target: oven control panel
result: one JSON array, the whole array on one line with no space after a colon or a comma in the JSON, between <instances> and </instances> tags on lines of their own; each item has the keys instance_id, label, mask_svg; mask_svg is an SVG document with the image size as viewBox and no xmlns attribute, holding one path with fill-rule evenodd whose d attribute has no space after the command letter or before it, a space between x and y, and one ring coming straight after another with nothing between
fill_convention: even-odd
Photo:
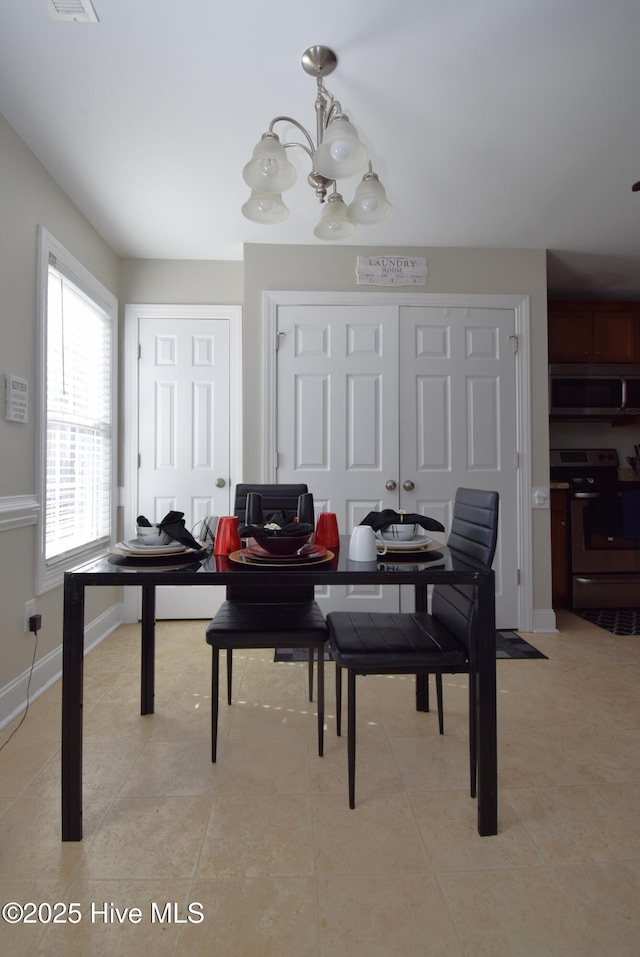
<instances>
[{"instance_id":1,"label":"oven control panel","mask_svg":"<svg viewBox=\"0 0 640 957\"><path fill-rule=\"evenodd\" d=\"M576 469L589 468L619 468L619 459L616 449L551 449L550 454L550 462L551 468Z\"/></svg>"}]
</instances>

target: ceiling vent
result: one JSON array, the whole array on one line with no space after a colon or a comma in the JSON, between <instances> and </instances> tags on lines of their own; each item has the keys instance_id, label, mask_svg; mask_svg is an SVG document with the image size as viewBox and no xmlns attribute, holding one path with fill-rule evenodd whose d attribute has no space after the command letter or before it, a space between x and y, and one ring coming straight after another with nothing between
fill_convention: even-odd
<instances>
[{"instance_id":1,"label":"ceiling vent","mask_svg":"<svg viewBox=\"0 0 640 957\"><path fill-rule=\"evenodd\" d=\"M46 0L52 19L59 21L99 22L97 16L90 0Z\"/></svg>"}]
</instances>

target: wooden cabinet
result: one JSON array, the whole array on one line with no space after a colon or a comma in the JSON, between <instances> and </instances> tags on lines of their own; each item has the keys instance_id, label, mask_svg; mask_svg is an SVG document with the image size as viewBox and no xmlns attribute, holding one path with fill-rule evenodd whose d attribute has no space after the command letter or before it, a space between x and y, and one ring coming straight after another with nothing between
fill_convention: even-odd
<instances>
[{"instance_id":1,"label":"wooden cabinet","mask_svg":"<svg viewBox=\"0 0 640 957\"><path fill-rule=\"evenodd\" d=\"M566 606L569 601L569 523L568 519L569 493L567 489L552 489L550 491L551 537L552 569L552 603L554 608Z\"/></svg>"},{"instance_id":2,"label":"wooden cabinet","mask_svg":"<svg viewBox=\"0 0 640 957\"><path fill-rule=\"evenodd\" d=\"M640 303L552 301L548 305L548 339L550 363L625 364L640 364Z\"/></svg>"}]
</instances>

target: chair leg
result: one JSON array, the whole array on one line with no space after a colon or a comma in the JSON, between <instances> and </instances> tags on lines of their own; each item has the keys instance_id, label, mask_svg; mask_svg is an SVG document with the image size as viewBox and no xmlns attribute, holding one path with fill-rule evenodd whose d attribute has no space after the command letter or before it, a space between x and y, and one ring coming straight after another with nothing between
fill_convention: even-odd
<instances>
[{"instance_id":1,"label":"chair leg","mask_svg":"<svg viewBox=\"0 0 640 957\"><path fill-rule=\"evenodd\" d=\"M309 701L313 701L313 689L314 667L314 649L309 647L308 654L308 668L309 674L308 678L309 682ZM320 658L320 651L319 656Z\"/></svg>"},{"instance_id":2,"label":"chair leg","mask_svg":"<svg viewBox=\"0 0 640 957\"><path fill-rule=\"evenodd\" d=\"M416 711L429 712L430 708L429 699L429 687L428 674L421 673L415 676Z\"/></svg>"},{"instance_id":3,"label":"chair leg","mask_svg":"<svg viewBox=\"0 0 640 957\"><path fill-rule=\"evenodd\" d=\"M213 645L212 650L212 672L211 695L211 737L212 763L215 763L217 759L217 742L218 720L218 704L219 682L219 648Z\"/></svg>"},{"instance_id":4,"label":"chair leg","mask_svg":"<svg viewBox=\"0 0 640 957\"><path fill-rule=\"evenodd\" d=\"M323 757L324 730L324 648L318 648L318 676L317 680L318 716L318 752L320 757ZM309 653L313 658L313 648Z\"/></svg>"},{"instance_id":5,"label":"chair leg","mask_svg":"<svg viewBox=\"0 0 640 957\"><path fill-rule=\"evenodd\" d=\"M444 732L443 711L443 697L442 674L436 674L435 677L437 701L439 728L439 732L442 736Z\"/></svg>"},{"instance_id":6,"label":"chair leg","mask_svg":"<svg viewBox=\"0 0 640 957\"><path fill-rule=\"evenodd\" d=\"M232 649L228 648L226 652L227 672L227 697L228 705L232 705L232 678L233 666Z\"/></svg>"},{"instance_id":7,"label":"chair leg","mask_svg":"<svg viewBox=\"0 0 640 957\"><path fill-rule=\"evenodd\" d=\"M471 671L469 675L469 730L470 752L470 793L472 798L476 798L477 788L477 716L476 677L475 672Z\"/></svg>"},{"instance_id":8,"label":"chair leg","mask_svg":"<svg viewBox=\"0 0 640 957\"><path fill-rule=\"evenodd\" d=\"M342 670L336 661L335 668L335 691L336 713L336 730L337 736L341 736L341 725L342 703Z\"/></svg>"},{"instance_id":9,"label":"chair leg","mask_svg":"<svg viewBox=\"0 0 640 957\"><path fill-rule=\"evenodd\" d=\"M348 671L348 768L349 790L349 808L355 809L355 772L356 750L356 729L355 720L356 698L356 674L351 668Z\"/></svg>"}]
</instances>

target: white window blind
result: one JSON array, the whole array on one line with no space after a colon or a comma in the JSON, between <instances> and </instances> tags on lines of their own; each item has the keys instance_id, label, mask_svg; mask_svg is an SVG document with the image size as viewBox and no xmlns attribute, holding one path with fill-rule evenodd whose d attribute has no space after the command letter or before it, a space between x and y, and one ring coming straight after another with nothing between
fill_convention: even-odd
<instances>
[{"instance_id":1,"label":"white window blind","mask_svg":"<svg viewBox=\"0 0 640 957\"><path fill-rule=\"evenodd\" d=\"M38 528L36 595L62 584L65 570L103 553L114 537L117 490L115 480L116 441L117 299L45 229L40 226L38 262L38 397L37 492L40 504Z\"/></svg>"},{"instance_id":2,"label":"white window blind","mask_svg":"<svg viewBox=\"0 0 640 957\"><path fill-rule=\"evenodd\" d=\"M48 563L89 544L108 540L110 535L111 497L111 318L68 279L50 261L48 273L47 340L47 382L45 559Z\"/></svg>"}]
</instances>

